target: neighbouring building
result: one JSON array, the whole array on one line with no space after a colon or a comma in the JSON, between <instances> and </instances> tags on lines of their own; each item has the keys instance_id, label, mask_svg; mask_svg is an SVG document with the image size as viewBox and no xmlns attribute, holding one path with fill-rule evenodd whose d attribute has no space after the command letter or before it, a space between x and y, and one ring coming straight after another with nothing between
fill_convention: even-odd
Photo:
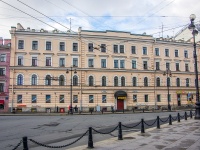
<instances>
[{"instance_id":1,"label":"neighbouring building","mask_svg":"<svg viewBox=\"0 0 200 150\"><path fill-rule=\"evenodd\" d=\"M8 112L9 110L8 103L9 105L9 90L10 74L9 65L10 67L10 48L11 40L9 39L0 39L0 113L4 112Z\"/></svg>"},{"instance_id":2,"label":"neighbouring building","mask_svg":"<svg viewBox=\"0 0 200 150\"><path fill-rule=\"evenodd\" d=\"M39 30L27 28L25 30L22 25L18 23L17 27L11 27L11 44L10 75L9 98L9 105L10 109L14 108L18 111L29 112L66 112L71 102L74 107L76 104L79 110L88 111L90 108L110 110L112 106L118 110L145 107L153 108L159 106L167 107L168 101L168 96L167 84L169 87L169 101L172 108L188 104L195 101L195 81L193 51L193 44L189 42L183 42L160 38L156 39L148 35L133 34L128 32L112 31L90 31L79 29L77 33L69 32L62 32L57 30L49 31L43 29ZM164 76L163 74L167 69L171 70L171 76ZM199 45L197 47L199 53Z\"/></svg>"}]
</instances>

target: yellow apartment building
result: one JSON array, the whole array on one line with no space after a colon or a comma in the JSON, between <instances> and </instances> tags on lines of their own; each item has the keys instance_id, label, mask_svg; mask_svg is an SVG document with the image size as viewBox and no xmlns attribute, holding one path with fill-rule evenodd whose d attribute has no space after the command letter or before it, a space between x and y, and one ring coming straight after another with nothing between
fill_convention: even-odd
<instances>
[{"instance_id":1,"label":"yellow apartment building","mask_svg":"<svg viewBox=\"0 0 200 150\"><path fill-rule=\"evenodd\" d=\"M19 22L16 27L11 27L11 42L10 75L9 98L9 106L10 110L17 109L18 111L29 112L33 111L42 112L67 112L72 101L72 107L77 106L79 110L86 111L92 108L98 111L99 109L110 110L112 106L118 110L146 107L153 108L160 106L167 107L168 103L168 90L169 92L169 104L174 108L188 104L189 100L195 103L195 76L194 71L193 44L180 41L174 41L173 39L155 38L149 35L141 35L118 31L90 31L79 28L77 32L62 32L57 30L49 31L42 29L38 30L29 28L25 29ZM167 75L163 75L167 69ZM199 53L199 45L197 47Z\"/></svg>"}]
</instances>

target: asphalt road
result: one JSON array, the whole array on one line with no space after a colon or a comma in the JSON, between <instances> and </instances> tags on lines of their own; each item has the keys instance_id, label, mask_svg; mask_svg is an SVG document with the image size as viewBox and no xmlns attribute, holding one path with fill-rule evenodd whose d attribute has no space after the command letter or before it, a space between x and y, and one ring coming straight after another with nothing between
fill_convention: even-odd
<instances>
[{"instance_id":1,"label":"asphalt road","mask_svg":"<svg viewBox=\"0 0 200 150\"><path fill-rule=\"evenodd\" d=\"M151 124L156 118L158 116L164 120L166 118L171 114L173 116L177 116L177 112L162 112L158 113L144 113L122 114L115 114L93 115L78 115L56 116L0 116L0 149L5 150L12 150L22 139L22 137L26 136L30 139L34 139L34 140L45 144L58 145L65 145L73 141L79 137L88 130L89 127L92 127L99 131L108 131L114 127L118 126L118 122L122 122L125 125L134 125L134 123L140 122L142 118L148 123ZM103 134L94 134L94 141L104 140L108 138L115 137L117 138L118 133L117 130L112 133L107 135ZM48 150L49 148L42 147L34 144L29 141L29 146L31 150ZM72 147L85 144L87 146L88 137L86 136L76 143L72 145ZM127 131L124 131L123 134L130 131L140 131L140 127L133 129L127 129ZM184 115L184 112L180 112L181 115ZM147 128L146 124L144 128ZM68 148L62 148L63 150Z\"/></svg>"}]
</instances>

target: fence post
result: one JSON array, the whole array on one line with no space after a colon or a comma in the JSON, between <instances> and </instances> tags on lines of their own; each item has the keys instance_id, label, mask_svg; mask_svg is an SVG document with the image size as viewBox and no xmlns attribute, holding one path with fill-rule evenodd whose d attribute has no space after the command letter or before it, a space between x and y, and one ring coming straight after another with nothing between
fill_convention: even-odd
<instances>
[{"instance_id":1,"label":"fence post","mask_svg":"<svg viewBox=\"0 0 200 150\"><path fill-rule=\"evenodd\" d=\"M93 142L92 131L92 127L89 127L88 141L88 148L95 148L93 146Z\"/></svg>"},{"instance_id":2,"label":"fence post","mask_svg":"<svg viewBox=\"0 0 200 150\"><path fill-rule=\"evenodd\" d=\"M120 123L119 121L118 128L118 140L123 140L122 135L122 134L121 121Z\"/></svg>"},{"instance_id":3,"label":"fence post","mask_svg":"<svg viewBox=\"0 0 200 150\"><path fill-rule=\"evenodd\" d=\"M141 133L145 133L144 124L144 119L141 119Z\"/></svg>"},{"instance_id":4,"label":"fence post","mask_svg":"<svg viewBox=\"0 0 200 150\"><path fill-rule=\"evenodd\" d=\"M157 129L160 129L160 124L159 120L160 120L159 116L157 116Z\"/></svg>"},{"instance_id":5,"label":"fence post","mask_svg":"<svg viewBox=\"0 0 200 150\"><path fill-rule=\"evenodd\" d=\"M169 125L172 125L172 121L171 114L169 116Z\"/></svg>"},{"instance_id":6,"label":"fence post","mask_svg":"<svg viewBox=\"0 0 200 150\"><path fill-rule=\"evenodd\" d=\"M187 112L185 112L185 120L187 120Z\"/></svg>"},{"instance_id":7,"label":"fence post","mask_svg":"<svg viewBox=\"0 0 200 150\"><path fill-rule=\"evenodd\" d=\"M23 137L23 150L28 150L28 144L27 137Z\"/></svg>"},{"instance_id":8,"label":"fence post","mask_svg":"<svg viewBox=\"0 0 200 150\"><path fill-rule=\"evenodd\" d=\"M192 115L192 111L190 109L190 118L194 117Z\"/></svg>"},{"instance_id":9,"label":"fence post","mask_svg":"<svg viewBox=\"0 0 200 150\"><path fill-rule=\"evenodd\" d=\"M177 117L179 118L177 119L179 123L180 121L180 115L179 112Z\"/></svg>"}]
</instances>

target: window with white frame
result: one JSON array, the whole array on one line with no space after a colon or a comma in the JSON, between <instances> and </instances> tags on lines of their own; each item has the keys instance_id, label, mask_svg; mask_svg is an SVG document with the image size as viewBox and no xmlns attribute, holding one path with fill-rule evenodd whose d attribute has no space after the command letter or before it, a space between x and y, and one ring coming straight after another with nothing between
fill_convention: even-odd
<instances>
[{"instance_id":1,"label":"window with white frame","mask_svg":"<svg viewBox=\"0 0 200 150\"><path fill-rule=\"evenodd\" d=\"M120 68L125 68L125 60L120 60Z\"/></svg>"},{"instance_id":2,"label":"window with white frame","mask_svg":"<svg viewBox=\"0 0 200 150\"><path fill-rule=\"evenodd\" d=\"M37 75L33 74L31 77L31 85L37 85Z\"/></svg>"},{"instance_id":3,"label":"window with white frame","mask_svg":"<svg viewBox=\"0 0 200 150\"><path fill-rule=\"evenodd\" d=\"M94 77L93 76L89 76L89 86L94 86Z\"/></svg>"},{"instance_id":4,"label":"window with white frame","mask_svg":"<svg viewBox=\"0 0 200 150\"><path fill-rule=\"evenodd\" d=\"M114 60L114 68L118 68L119 67L118 64L118 60Z\"/></svg>"},{"instance_id":5,"label":"window with white frame","mask_svg":"<svg viewBox=\"0 0 200 150\"><path fill-rule=\"evenodd\" d=\"M189 64L186 63L185 66L185 71L187 71L188 73L189 69Z\"/></svg>"},{"instance_id":6,"label":"window with white frame","mask_svg":"<svg viewBox=\"0 0 200 150\"><path fill-rule=\"evenodd\" d=\"M76 52L78 51L78 43L73 43L73 51Z\"/></svg>"},{"instance_id":7,"label":"window with white frame","mask_svg":"<svg viewBox=\"0 0 200 150\"><path fill-rule=\"evenodd\" d=\"M51 50L51 41L46 41L46 50Z\"/></svg>"},{"instance_id":8,"label":"window with white frame","mask_svg":"<svg viewBox=\"0 0 200 150\"><path fill-rule=\"evenodd\" d=\"M118 45L113 45L113 53L118 53Z\"/></svg>"},{"instance_id":9,"label":"window with white frame","mask_svg":"<svg viewBox=\"0 0 200 150\"><path fill-rule=\"evenodd\" d=\"M17 103L22 103L22 95L17 95Z\"/></svg>"},{"instance_id":10,"label":"window with white frame","mask_svg":"<svg viewBox=\"0 0 200 150\"><path fill-rule=\"evenodd\" d=\"M73 95L73 103L78 103L78 95Z\"/></svg>"},{"instance_id":11,"label":"window with white frame","mask_svg":"<svg viewBox=\"0 0 200 150\"><path fill-rule=\"evenodd\" d=\"M179 87L180 87L180 78L177 78L176 81L176 86Z\"/></svg>"},{"instance_id":12,"label":"window with white frame","mask_svg":"<svg viewBox=\"0 0 200 150\"><path fill-rule=\"evenodd\" d=\"M51 57L46 57L46 66L51 66Z\"/></svg>"},{"instance_id":13,"label":"window with white frame","mask_svg":"<svg viewBox=\"0 0 200 150\"><path fill-rule=\"evenodd\" d=\"M136 46L131 46L131 52L132 54L136 54Z\"/></svg>"},{"instance_id":14,"label":"window with white frame","mask_svg":"<svg viewBox=\"0 0 200 150\"><path fill-rule=\"evenodd\" d=\"M190 85L189 78L186 78L186 87L189 87Z\"/></svg>"},{"instance_id":15,"label":"window with white frame","mask_svg":"<svg viewBox=\"0 0 200 150\"><path fill-rule=\"evenodd\" d=\"M146 76L144 79L144 86L148 86L148 78Z\"/></svg>"},{"instance_id":16,"label":"window with white frame","mask_svg":"<svg viewBox=\"0 0 200 150\"><path fill-rule=\"evenodd\" d=\"M5 68L0 68L0 76L5 76Z\"/></svg>"},{"instance_id":17,"label":"window with white frame","mask_svg":"<svg viewBox=\"0 0 200 150\"><path fill-rule=\"evenodd\" d=\"M169 57L169 49L165 49L165 56L168 57Z\"/></svg>"},{"instance_id":18,"label":"window with white frame","mask_svg":"<svg viewBox=\"0 0 200 150\"><path fill-rule=\"evenodd\" d=\"M169 69L170 69L170 63L168 62L166 62L166 70Z\"/></svg>"},{"instance_id":19,"label":"window with white frame","mask_svg":"<svg viewBox=\"0 0 200 150\"><path fill-rule=\"evenodd\" d=\"M148 69L148 62L147 61L143 61L143 69Z\"/></svg>"},{"instance_id":20,"label":"window with white frame","mask_svg":"<svg viewBox=\"0 0 200 150\"><path fill-rule=\"evenodd\" d=\"M156 79L156 86L159 87L160 87L160 78L158 76Z\"/></svg>"},{"instance_id":21,"label":"window with white frame","mask_svg":"<svg viewBox=\"0 0 200 150\"><path fill-rule=\"evenodd\" d=\"M121 86L125 86L125 77L122 76L121 79Z\"/></svg>"},{"instance_id":22,"label":"window with white frame","mask_svg":"<svg viewBox=\"0 0 200 150\"><path fill-rule=\"evenodd\" d=\"M135 93L133 96L133 102L137 102L137 95Z\"/></svg>"},{"instance_id":23,"label":"window with white frame","mask_svg":"<svg viewBox=\"0 0 200 150\"><path fill-rule=\"evenodd\" d=\"M125 50L124 45L120 45L119 47L120 49L120 53L125 53Z\"/></svg>"},{"instance_id":24,"label":"window with white frame","mask_svg":"<svg viewBox=\"0 0 200 150\"><path fill-rule=\"evenodd\" d=\"M61 51L65 51L65 42L60 42L59 45L59 50Z\"/></svg>"},{"instance_id":25,"label":"window with white frame","mask_svg":"<svg viewBox=\"0 0 200 150\"><path fill-rule=\"evenodd\" d=\"M157 102L161 102L161 95L159 94L157 94Z\"/></svg>"},{"instance_id":26,"label":"window with white frame","mask_svg":"<svg viewBox=\"0 0 200 150\"><path fill-rule=\"evenodd\" d=\"M89 95L89 103L94 103L94 95Z\"/></svg>"},{"instance_id":27,"label":"window with white frame","mask_svg":"<svg viewBox=\"0 0 200 150\"><path fill-rule=\"evenodd\" d=\"M147 55L147 47L143 47L143 55Z\"/></svg>"},{"instance_id":28,"label":"window with white frame","mask_svg":"<svg viewBox=\"0 0 200 150\"><path fill-rule=\"evenodd\" d=\"M100 48L101 46L101 52L106 52L106 44L101 44Z\"/></svg>"},{"instance_id":29,"label":"window with white frame","mask_svg":"<svg viewBox=\"0 0 200 150\"><path fill-rule=\"evenodd\" d=\"M148 102L148 95L144 95L145 102Z\"/></svg>"},{"instance_id":30,"label":"window with white frame","mask_svg":"<svg viewBox=\"0 0 200 150\"><path fill-rule=\"evenodd\" d=\"M102 86L106 86L106 76L103 76L102 79Z\"/></svg>"},{"instance_id":31,"label":"window with white frame","mask_svg":"<svg viewBox=\"0 0 200 150\"><path fill-rule=\"evenodd\" d=\"M107 96L106 95L102 95L102 103L106 103L107 101Z\"/></svg>"},{"instance_id":32,"label":"window with white frame","mask_svg":"<svg viewBox=\"0 0 200 150\"><path fill-rule=\"evenodd\" d=\"M65 58L59 58L59 65L60 67L64 67L65 65Z\"/></svg>"},{"instance_id":33,"label":"window with white frame","mask_svg":"<svg viewBox=\"0 0 200 150\"><path fill-rule=\"evenodd\" d=\"M20 73L17 77L17 85L23 85L23 75L21 74Z\"/></svg>"},{"instance_id":34,"label":"window with white frame","mask_svg":"<svg viewBox=\"0 0 200 150\"><path fill-rule=\"evenodd\" d=\"M106 59L101 59L101 68L106 68Z\"/></svg>"},{"instance_id":35,"label":"window with white frame","mask_svg":"<svg viewBox=\"0 0 200 150\"><path fill-rule=\"evenodd\" d=\"M116 75L114 78L114 86L118 86L119 85L118 82L118 77Z\"/></svg>"},{"instance_id":36,"label":"window with white frame","mask_svg":"<svg viewBox=\"0 0 200 150\"><path fill-rule=\"evenodd\" d=\"M18 40L18 49L24 49L24 40Z\"/></svg>"},{"instance_id":37,"label":"window with white frame","mask_svg":"<svg viewBox=\"0 0 200 150\"><path fill-rule=\"evenodd\" d=\"M175 50L175 57L179 57L178 50Z\"/></svg>"},{"instance_id":38,"label":"window with white frame","mask_svg":"<svg viewBox=\"0 0 200 150\"><path fill-rule=\"evenodd\" d=\"M88 67L94 67L94 59L93 58L89 58L88 61Z\"/></svg>"},{"instance_id":39,"label":"window with white frame","mask_svg":"<svg viewBox=\"0 0 200 150\"><path fill-rule=\"evenodd\" d=\"M59 103L64 103L64 95L59 95Z\"/></svg>"},{"instance_id":40,"label":"window with white frame","mask_svg":"<svg viewBox=\"0 0 200 150\"><path fill-rule=\"evenodd\" d=\"M0 61L2 62L6 62L6 54L1 54L0 57Z\"/></svg>"},{"instance_id":41,"label":"window with white frame","mask_svg":"<svg viewBox=\"0 0 200 150\"><path fill-rule=\"evenodd\" d=\"M134 77L132 78L133 86L137 86L137 79L138 78Z\"/></svg>"},{"instance_id":42,"label":"window with white frame","mask_svg":"<svg viewBox=\"0 0 200 150\"><path fill-rule=\"evenodd\" d=\"M60 75L59 78L59 84L60 86L64 86L65 79L63 75Z\"/></svg>"},{"instance_id":43,"label":"window with white frame","mask_svg":"<svg viewBox=\"0 0 200 150\"><path fill-rule=\"evenodd\" d=\"M37 95L31 95L31 99L32 101L30 102L34 103L37 103Z\"/></svg>"},{"instance_id":44,"label":"window with white frame","mask_svg":"<svg viewBox=\"0 0 200 150\"><path fill-rule=\"evenodd\" d=\"M23 65L23 56L18 56L18 65L21 66Z\"/></svg>"},{"instance_id":45,"label":"window with white frame","mask_svg":"<svg viewBox=\"0 0 200 150\"><path fill-rule=\"evenodd\" d=\"M32 41L32 50L38 50L38 41Z\"/></svg>"},{"instance_id":46,"label":"window with white frame","mask_svg":"<svg viewBox=\"0 0 200 150\"><path fill-rule=\"evenodd\" d=\"M188 51L186 50L184 50L184 57L187 58L188 58Z\"/></svg>"},{"instance_id":47,"label":"window with white frame","mask_svg":"<svg viewBox=\"0 0 200 150\"><path fill-rule=\"evenodd\" d=\"M46 75L45 80L45 85L51 85L51 76L50 75Z\"/></svg>"},{"instance_id":48,"label":"window with white frame","mask_svg":"<svg viewBox=\"0 0 200 150\"><path fill-rule=\"evenodd\" d=\"M73 58L73 65L74 67L78 67L78 58Z\"/></svg>"},{"instance_id":49,"label":"window with white frame","mask_svg":"<svg viewBox=\"0 0 200 150\"><path fill-rule=\"evenodd\" d=\"M93 52L93 43L88 43L88 50L89 52Z\"/></svg>"},{"instance_id":50,"label":"window with white frame","mask_svg":"<svg viewBox=\"0 0 200 150\"><path fill-rule=\"evenodd\" d=\"M160 62L156 62L156 70L160 70Z\"/></svg>"},{"instance_id":51,"label":"window with white frame","mask_svg":"<svg viewBox=\"0 0 200 150\"><path fill-rule=\"evenodd\" d=\"M37 66L37 57L32 57L32 66Z\"/></svg>"},{"instance_id":52,"label":"window with white frame","mask_svg":"<svg viewBox=\"0 0 200 150\"><path fill-rule=\"evenodd\" d=\"M4 83L0 83L0 92L4 92Z\"/></svg>"},{"instance_id":53,"label":"window with white frame","mask_svg":"<svg viewBox=\"0 0 200 150\"><path fill-rule=\"evenodd\" d=\"M179 67L179 63L177 61L176 66L176 71L180 71Z\"/></svg>"},{"instance_id":54,"label":"window with white frame","mask_svg":"<svg viewBox=\"0 0 200 150\"><path fill-rule=\"evenodd\" d=\"M157 56L161 55L159 53L159 48L155 48L155 55Z\"/></svg>"},{"instance_id":55,"label":"window with white frame","mask_svg":"<svg viewBox=\"0 0 200 150\"><path fill-rule=\"evenodd\" d=\"M51 95L46 95L46 103L51 103Z\"/></svg>"},{"instance_id":56,"label":"window with white frame","mask_svg":"<svg viewBox=\"0 0 200 150\"><path fill-rule=\"evenodd\" d=\"M132 69L136 69L136 60L132 60Z\"/></svg>"},{"instance_id":57,"label":"window with white frame","mask_svg":"<svg viewBox=\"0 0 200 150\"><path fill-rule=\"evenodd\" d=\"M78 77L79 76L75 75L73 77L73 86L78 86Z\"/></svg>"}]
</instances>

